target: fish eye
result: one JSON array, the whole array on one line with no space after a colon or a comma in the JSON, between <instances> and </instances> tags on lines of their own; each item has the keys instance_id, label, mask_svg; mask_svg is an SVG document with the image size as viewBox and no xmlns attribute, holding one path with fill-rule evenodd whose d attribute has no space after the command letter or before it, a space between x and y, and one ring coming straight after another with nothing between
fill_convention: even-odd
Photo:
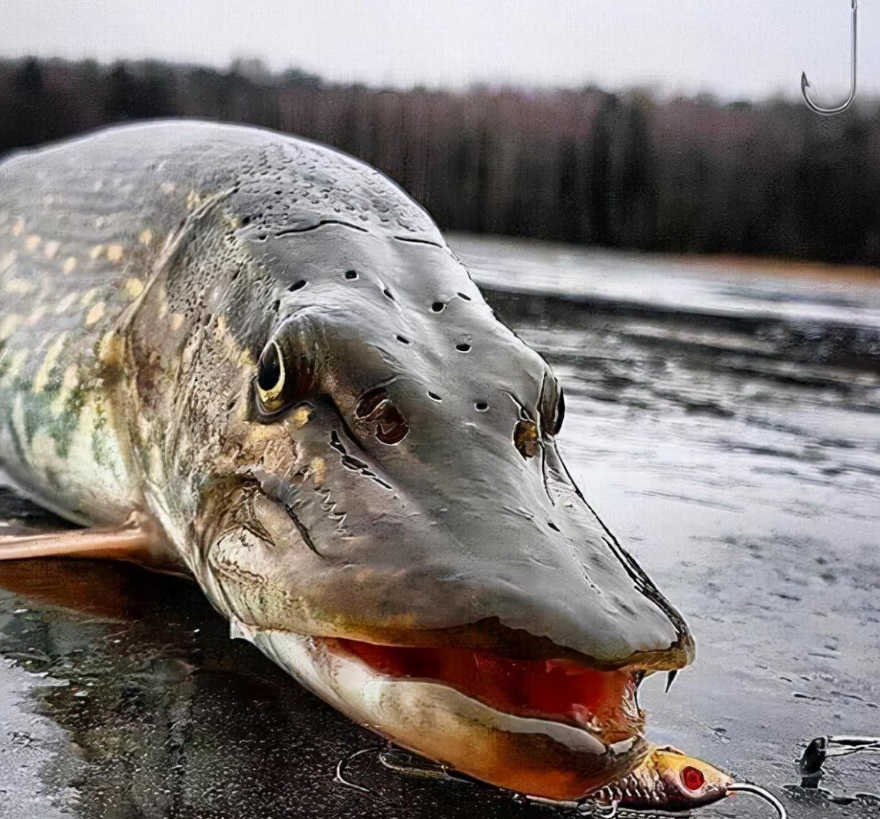
<instances>
[{"instance_id":1,"label":"fish eye","mask_svg":"<svg viewBox=\"0 0 880 819\"><path fill-rule=\"evenodd\" d=\"M256 380L256 391L261 413L265 415L273 415L283 408L283 398L285 390L286 374L283 359L276 343L272 341L264 350L260 358Z\"/></svg>"},{"instance_id":2,"label":"fish eye","mask_svg":"<svg viewBox=\"0 0 880 819\"><path fill-rule=\"evenodd\" d=\"M565 413L565 405L564 392L561 386L560 386L551 429L551 434L554 436L560 432L564 419Z\"/></svg>"},{"instance_id":3,"label":"fish eye","mask_svg":"<svg viewBox=\"0 0 880 819\"><path fill-rule=\"evenodd\" d=\"M409 427L404 417L391 401L387 391L383 386L369 391L362 396L355 410L355 417L359 420L367 422L375 427L375 436L381 443L392 446L400 443L409 434Z\"/></svg>"},{"instance_id":4,"label":"fish eye","mask_svg":"<svg viewBox=\"0 0 880 819\"><path fill-rule=\"evenodd\" d=\"M687 766L681 770L681 780L683 785L690 791L699 791L705 783L705 776L700 770L692 766Z\"/></svg>"}]
</instances>

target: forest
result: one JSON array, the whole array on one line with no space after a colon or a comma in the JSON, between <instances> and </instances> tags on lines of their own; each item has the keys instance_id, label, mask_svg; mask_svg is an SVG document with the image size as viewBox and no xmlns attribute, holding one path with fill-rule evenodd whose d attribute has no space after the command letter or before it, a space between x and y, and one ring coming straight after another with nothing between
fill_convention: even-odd
<instances>
[{"instance_id":1,"label":"forest","mask_svg":"<svg viewBox=\"0 0 880 819\"><path fill-rule=\"evenodd\" d=\"M678 253L746 254L861 264L880 265L880 105L865 100L844 116L828 120L812 114L799 100L724 103L709 97L662 97L640 90L614 93L591 86L559 90L482 86L456 91L415 88L404 90L333 84L302 70L271 73L257 60L237 60L227 70L146 61L109 64L30 59L0 61L0 155L113 123L159 117L196 117L256 124L328 143L372 163L397 182L428 209L443 229L513 235L626 249Z\"/></svg>"}]
</instances>

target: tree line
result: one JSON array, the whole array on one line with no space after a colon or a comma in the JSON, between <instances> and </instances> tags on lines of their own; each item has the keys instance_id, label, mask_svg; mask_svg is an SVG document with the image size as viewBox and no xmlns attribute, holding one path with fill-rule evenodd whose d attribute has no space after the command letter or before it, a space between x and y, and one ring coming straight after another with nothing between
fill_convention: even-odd
<instances>
[{"instance_id":1,"label":"tree line","mask_svg":"<svg viewBox=\"0 0 880 819\"><path fill-rule=\"evenodd\" d=\"M836 119L818 118L798 102L723 103L709 97L660 99L643 92L612 93L595 87L555 90L479 87L457 92L420 88L397 90L325 83L319 76L297 70L271 74L257 61L237 61L227 70L146 61L108 64L29 59L0 61L0 154L113 123L154 117L187 116L243 122L302 135L340 148L380 168L426 206L443 229L506 234L627 249L681 253L738 253L880 265L880 108L871 101Z\"/></svg>"}]
</instances>

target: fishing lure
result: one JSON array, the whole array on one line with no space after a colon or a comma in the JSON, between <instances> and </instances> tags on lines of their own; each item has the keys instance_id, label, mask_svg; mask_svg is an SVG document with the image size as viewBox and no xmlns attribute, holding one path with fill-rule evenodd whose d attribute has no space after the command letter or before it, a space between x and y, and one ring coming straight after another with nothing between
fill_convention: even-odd
<instances>
[{"instance_id":1,"label":"fishing lure","mask_svg":"<svg viewBox=\"0 0 880 819\"><path fill-rule=\"evenodd\" d=\"M738 782L720 770L671 746L652 746L652 750L637 768L621 779L578 801L561 801L519 794L513 796L517 800L570 811L585 819L663 819L667 817L688 817L691 809L708 805L739 793L749 793L767 802L774 808L778 819L787 819L787 811L778 799L765 789L750 783ZM354 758L373 751L377 752L379 761L388 770L412 778L470 784L481 784L474 780L445 766L417 759L402 751L368 748L356 752L337 765L336 782L370 794L368 789L347 779L344 772L345 766Z\"/></svg>"},{"instance_id":2,"label":"fishing lure","mask_svg":"<svg viewBox=\"0 0 880 819\"><path fill-rule=\"evenodd\" d=\"M780 819L787 819L787 812L778 799L766 790L750 783L736 782L727 774L707 763L692 757L671 746L653 746L651 751L631 773L575 805L581 815L623 819L630 814L644 818L652 814L656 816L679 814L692 808L708 805L738 793L751 793L772 805Z\"/></svg>"}]
</instances>

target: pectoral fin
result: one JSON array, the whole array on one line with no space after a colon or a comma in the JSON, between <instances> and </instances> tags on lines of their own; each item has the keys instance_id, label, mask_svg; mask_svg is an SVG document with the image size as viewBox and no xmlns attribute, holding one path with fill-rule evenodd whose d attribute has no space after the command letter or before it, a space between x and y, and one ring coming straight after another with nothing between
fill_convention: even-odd
<instances>
[{"instance_id":1,"label":"pectoral fin","mask_svg":"<svg viewBox=\"0 0 880 819\"><path fill-rule=\"evenodd\" d=\"M106 559L131 562L156 570L181 574L182 566L157 536L155 528L135 516L120 526L40 531L0 526L0 561L21 560L52 557Z\"/></svg>"}]
</instances>

